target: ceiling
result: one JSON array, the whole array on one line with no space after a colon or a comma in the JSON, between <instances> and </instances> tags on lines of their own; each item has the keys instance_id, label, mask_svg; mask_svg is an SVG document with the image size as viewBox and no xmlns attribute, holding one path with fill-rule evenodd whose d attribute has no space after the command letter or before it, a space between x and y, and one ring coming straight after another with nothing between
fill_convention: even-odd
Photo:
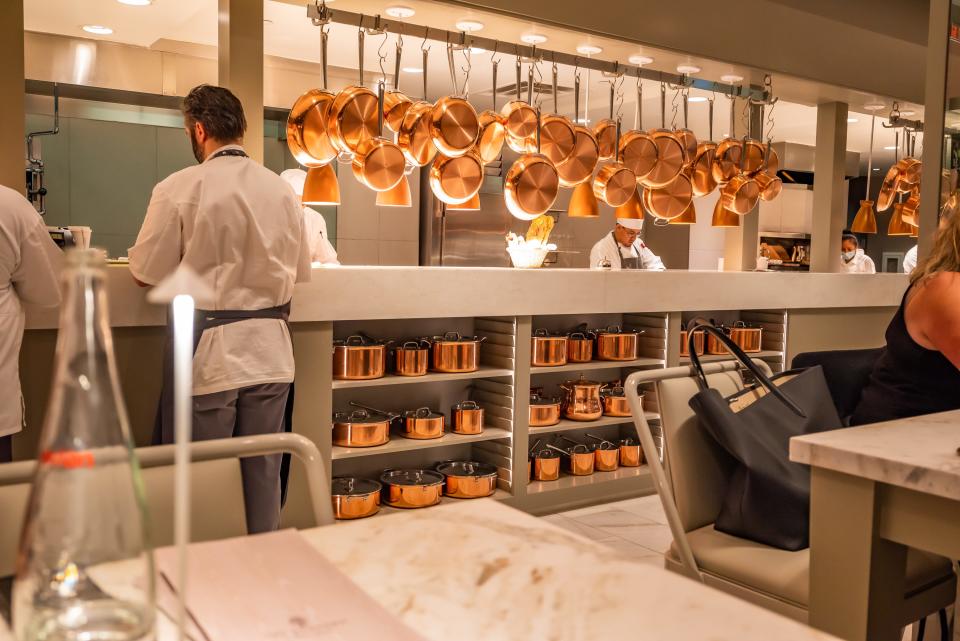
<instances>
[{"instance_id":1,"label":"ceiling","mask_svg":"<svg viewBox=\"0 0 960 641\"><path fill-rule=\"evenodd\" d=\"M215 46L217 41L218 0L155 0L149 7L130 7L113 0L45 0L25 3L25 29L74 37L94 37L80 30L83 24L109 25L115 32L101 39L149 48L169 41ZM591 44L604 48L600 57L607 60L625 60L633 53L654 57L651 69L674 72L677 64L693 62L703 69L697 76L712 80L733 72L756 84L762 84L763 73L756 69L709 60L692 60L685 55L534 24L502 15L486 14L449 4L419 0L401 0L418 13L410 21L453 30L455 21L468 18L484 22L482 35L516 43L523 34L541 33L550 39L543 47L574 53L578 45ZM861 152L864 172L870 137L870 117L862 106L878 97L779 75L773 78L774 93L782 98L772 110L773 140L811 145L815 144L817 103L833 100L848 102L854 122L848 123L848 150ZM306 16L305 2L292 0L265 1L264 47L267 55L316 63L320 61L319 31ZM329 62L339 77L348 78L358 70L356 28L333 24L331 28ZM470 55L470 88L474 104L481 109L491 107L491 52ZM428 70L430 98L450 92L451 86L444 43L432 42ZM598 73L581 73L582 84L589 84L591 121L605 117L609 109L609 82ZM379 71L378 48L386 54L385 69L392 75L396 35L366 37L365 70ZM659 84L644 80L643 127L660 125ZM620 84L617 103L626 127L633 127L637 82L629 77ZM894 151L882 149L894 145L894 132L875 124L875 165L882 167L892 163ZM369 14L382 13L391 0L329 0L331 7ZM574 69L561 65L558 70L561 89L560 111L572 115ZM722 96L715 96L714 139L729 133L730 101ZM689 105L689 125L700 138L708 136L708 102ZM421 39L405 38L402 67L421 67ZM500 55L498 85L515 84L515 67L513 55ZM666 123L682 126L682 103L671 89L667 99ZM401 88L417 98L421 92L422 74L401 73ZM911 34L919 27L888 15L881 26ZM538 79L550 85L550 63L542 63ZM912 118L922 118L922 106L902 104L901 109L914 111ZM458 53L457 64L462 73L467 67L467 58ZM886 116L893 101L880 99L887 107L877 114ZM777 0L786 4L809 4L808 0ZM709 97L707 93L693 89L689 95ZM552 100L546 100L543 107L552 110ZM672 108L675 100L678 108L675 122ZM924 0L904 0L905 5ZM833 0L814 0L818 5ZM742 131L743 113L737 128ZM499 105L509 97L500 95Z\"/></svg>"}]
</instances>

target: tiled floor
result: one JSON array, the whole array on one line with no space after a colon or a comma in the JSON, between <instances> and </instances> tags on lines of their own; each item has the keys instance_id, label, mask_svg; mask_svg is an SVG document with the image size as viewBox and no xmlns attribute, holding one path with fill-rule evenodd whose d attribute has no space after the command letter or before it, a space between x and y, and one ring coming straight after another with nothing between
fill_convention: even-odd
<instances>
[{"instance_id":1,"label":"tiled floor","mask_svg":"<svg viewBox=\"0 0 960 641\"><path fill-rule=\"evenodd\" d=\"M615 548L626 556L639 562L648 563L662 567L664 553L669 547L672 539L658 496L645 497L600 505L560 513L543 517L555 525L574 532L599 543Z\"/></svg>"}]
</instances>

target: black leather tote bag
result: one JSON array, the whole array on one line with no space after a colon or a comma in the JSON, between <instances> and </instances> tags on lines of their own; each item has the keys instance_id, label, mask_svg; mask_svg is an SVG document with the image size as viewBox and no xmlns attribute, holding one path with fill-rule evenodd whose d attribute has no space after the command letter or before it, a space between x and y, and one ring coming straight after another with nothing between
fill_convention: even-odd
<instances>
[{"instance_id":1,"label":"black leather tote bag","mask_svg":"<svg viewBox=\"0 0 960 641\"><path fill-rule=\"evenodd\" d=\"M809 516L810 472L807 466L791 462L788 455L790 437L840 428L842 424L831 398L822 369L818 366L800 370L791 370L770 378L724 333L712 325L696 321L689 329L691 360L696 370L700 390L689 402L706 432L738 462L727 486L715 527L719 531L782 549L794 551L809 547ZM753 376L756 382L728 399L710 387L692 343L693 329L702 329L720 339L731 353Z\"/></svg>"}]
</instances>

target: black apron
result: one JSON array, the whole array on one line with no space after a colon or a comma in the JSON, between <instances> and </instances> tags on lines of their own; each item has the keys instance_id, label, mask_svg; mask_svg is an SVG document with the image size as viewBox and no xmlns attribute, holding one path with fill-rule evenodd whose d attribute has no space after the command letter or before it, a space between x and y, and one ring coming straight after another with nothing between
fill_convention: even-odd
<instances>
[{"instance_id":1,"label":"black apron","mask_svg":"<svg viewBox=\"0 0 960 641\"><path fill-rule=\"evenodd\" d=\"M635 270L643 269L642 260L639 256L624 258L622 254L620 243L616 239L615 234L611 231L611 237L614 241L617 252L620 267L623 271L628 269ZM630 247L634 247L635 244Z\"/></svg>"},{"instance_id":2,"label":"black apron","mask_svg":"<svg viewBox=\"0 0 960 641\"><path fill-rule=\"evenodd\" d=\"M168 317L166 337L164 349L162 388L154 425L153 440L154 445L174 443L174 394L173 329L172 320ZM195 355L204 331L244 320L255 319L279 319L286 323L289 331L290 300L284 304L275 307L257 310L195 310L193 329L193 354ZM283 428L284 432L292 432L292 422L294 398L294 386L291 382L285 407ZM284 453L281 464L281 506L285 503L290 464L290 455ZM242 149L226 149L211 156L207 161L223 156L248 157Z\"/></svg>"}]
</instances>

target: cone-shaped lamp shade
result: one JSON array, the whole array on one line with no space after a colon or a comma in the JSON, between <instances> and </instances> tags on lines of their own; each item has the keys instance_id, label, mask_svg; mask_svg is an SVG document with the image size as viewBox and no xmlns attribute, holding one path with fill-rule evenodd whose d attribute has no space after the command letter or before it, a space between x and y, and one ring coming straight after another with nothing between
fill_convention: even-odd
<instances>
[{"instance_id":1,"label":"cone-shaped lamp shade","mask_svg":"<svg viewBox=\"0 0 960 641\"><path fill-rule=\"evenodd\" d=\"M722 199L718 199L714 209L712 220L712 227L740 227L740 216L729 210L723 207Z\"/></svg>"},{"instance_id":2,"label":"cone-shaped lamp shade","mask_svg":"<svg viewBox=\"0 0 960 641\"><path fill-rule=\"evenodd\" d=\"M469 200L464 203L455 205L446 205L447 210L481 210L479 192L472 196Z\"/></svg>"},{"instance_id":3,"label":"cone-shaped lamp shade","mask_svg":"<svg viewBox=\"0 0 960 641\"><path fill-rule=\"evenodd\" d=\"M635 219L644 219L644 211L639 196L638 189L635 189L627 202L615 209L615 214L616 218Z\"/></svg>"},{"instance_id":4,"label":"cone-shaped lamp shade","mask_svg":"<svg viewBox=\"0 0 960 641\"><path fill-rule=\"evenodd\" d=\"M859 209L851 226L850 231L854 233L871 234L876 234L878 230L876 214L873 201L869 200L861 200Z\"/></svg>"},{"instance_id":5,"label":"cone-shaped lamp shade","mask_svg":"<svg viewBox=\"0 0 960 641\"><path fill-rule=\"evenodd\" d=\"M408 176L404 175L398 183L392 188L386 191L377 192L376 201L376 206L403 207L410 207L412 204L412 199L410 189Z\"/></svg>"},{"instance_id":6,"label":"cone-shaped lamp shade","mask_svg":"<svg viewBox=\"0 0 960 641\"><path fill-rule=\"evenodd\" d=\"M567 212L569 217L599 217L598 203L592 188L592 181L588 180L577 185L572 192L569 203Z\"/></svg>"},{"instance_id":7,"label":"cone-shaped lamp shade","mask_svg":"<svg viewBox=\"0 0 960 641\"><path fill-rule=\"evenodd\" d=\"M668 224L677 225L689 225L696 224L696 208L692 200L680 216L669 220Z\"/></svg>"},{"instance_id":8,"label":"cone-shaped lamp shade","mask_svg":"<svg viewBox=\"0 0 960 641\"><path fill-rule=\"evenodd\" d=\"M911 232L910 237L915 238L919 237L919 227L915 227L911 226Z\"/></svg>"},{"instance_id":9,"label":"cone-shaped lamp shade","mask_svg":"<svg viewBox=\"0 0 960 641\"><path fill-rule=\"evenodd\" d=\"M887 233L888 236L910 236L914 228L903 221L902 214L903 205L900 203L895 203L888 226Z\"/></svg>"},{"instance_id":10,"label":"cone-shaped lamp shade","mask_svg":"<svg viewBox=\"0 0 960 641\"><path fill-rule=\"evenodd\" d=\"M301 202L305 205L339 205L341 201L338 179L330 163L322 166L308 168Z\"/></svg>"}]
</instances>

